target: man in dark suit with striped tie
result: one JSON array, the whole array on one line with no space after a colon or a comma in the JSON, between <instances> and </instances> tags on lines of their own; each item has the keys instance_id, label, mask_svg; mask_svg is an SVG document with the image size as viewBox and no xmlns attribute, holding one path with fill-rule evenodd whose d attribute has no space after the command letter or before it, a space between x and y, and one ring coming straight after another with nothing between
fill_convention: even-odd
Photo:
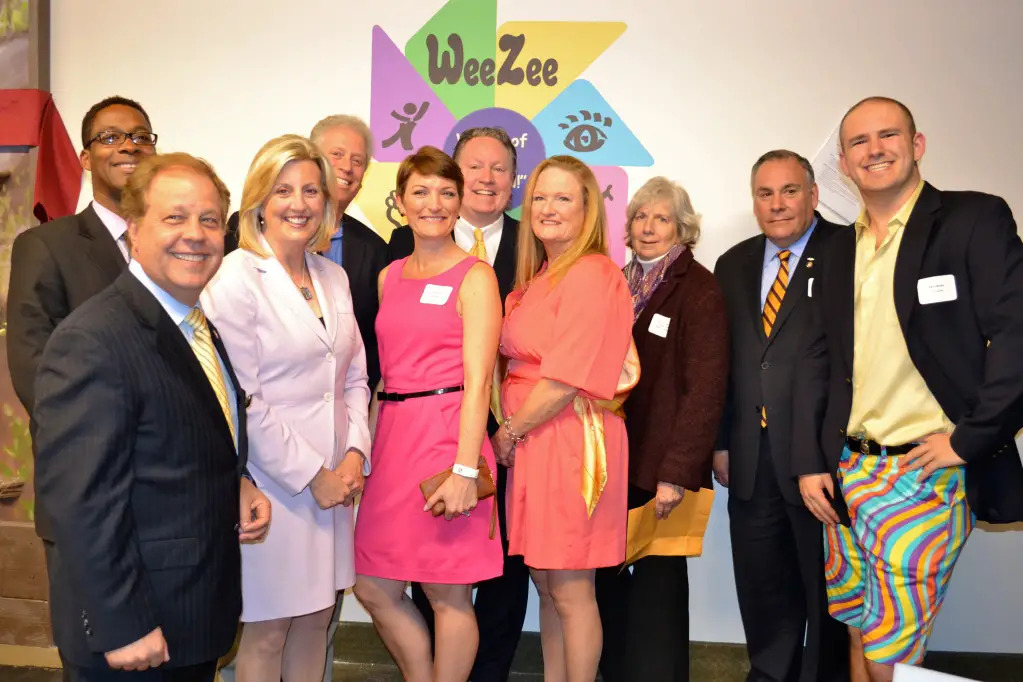
<instances>
[{"instance_id":1,"label":"man in dark suit with striped tie","mask_svg":"<svg viewBox=\"0 0 1023 682\"><path fill-rule=\"evenodd\" d=\"M754 212L762 233L736 245L719 258L715 270L726 299L732 340L728 397L714 460L715 478L729 489L728 505L736 587L751 665L748 681L795 682L836 682L849 679L847 630L828 615L824 583L822 524L804 508L791 465L792 391L797 355L809 317L809 298L815 294L814 276L826 243L839 227L824 220L816 211L818 191L810 163L792 151L776 150L762 155L752 167L751 180Z\"/></svg>"},{"instance_id":2,"label":"man in dark suit with striped tie","mask_svg":"<svg viewBox=\"0 0 1023 682\"><path fill-rule=\"evenodd\" d=\"M197 305L200 293L221 263L228 191L208 164L183 153L143 159L127 184L122 200L132 249L132 263L112 284L75 310L52 332L37 373L34 424L37 508L52 536L47 552L54 639L72 682L101 682L138 679L165 682L211 682L218 658L228 651L234 640L241 606L239 541L258 541L266 534L270 519L269 502L246 476L245 400L220 339Z\"/></svg>"}]
</instances>

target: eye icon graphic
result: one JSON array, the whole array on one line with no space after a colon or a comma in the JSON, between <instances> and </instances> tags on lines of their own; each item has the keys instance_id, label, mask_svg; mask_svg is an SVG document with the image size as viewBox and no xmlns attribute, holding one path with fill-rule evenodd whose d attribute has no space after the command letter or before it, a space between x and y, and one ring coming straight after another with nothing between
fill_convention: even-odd
<instances>
[{"instance_id":1,"label":"eye icon graphic","mask_svg":"<svg viewBox=\"0 0 1023 682\"><path fill-rule=\"evenodd\" d=\"M579 110L583 120L573 114L569 114L566 118L569 123L560 123L559 127L568 131L563 144L570 150L576 152L591 152L601 148L607 140L607 135L601 127L610 128L613 120L609 117L604 117L598 112L592 113L586 110Z\"/></svg>"}]
</instances>

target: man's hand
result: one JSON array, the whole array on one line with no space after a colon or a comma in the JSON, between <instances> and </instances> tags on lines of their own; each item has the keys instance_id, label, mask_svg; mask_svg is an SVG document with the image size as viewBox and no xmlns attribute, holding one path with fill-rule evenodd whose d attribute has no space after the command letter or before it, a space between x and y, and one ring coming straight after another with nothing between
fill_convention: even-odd
<instances>
[{"instance_id":1,"label":"man's hand","mask_svg":"<svg viewBox=\"0 0 1023 682\"><path fill-rule=\"evenodd\" d=\"M344 502L349 494L349 486L338 473L321 467L320 471L313 478L309 486L315 500L320 507L324 509L330 508Z\"/></svg>"},{"instance_id":2,"label":"man's hand","mask_svg":"<svg viewBox=\"0 0 1023 682\"><path fill-rule=\"evenodd\" d=\"M729 484L729 475L728 471L729 461L729 450L716 450L713 454L712 468L714 477L720 485L727 488Z\"/></svg>"},{"instance_id":3,"label":"man's hand","mask_svg":"<svg viewBox=\"0 0 1023 682\"><path fill-rule=\"evenodd\" d=\"M163 636L161 628L158 627L142 638L124 647L106 653L105 658L110 668L132 671L141 671L158 666L170 660L166 642Z\"/></svg>"},{"instance_id":4,"label":"man's hand","mask_svg":"<svg viewBox=\"0 0 1023 682\"><path fill-rule=\"evenodd\" d=\"M814 516L823 523L830 526L835 526L839 524L839 518L828 498L834 499L834 485L830 474L815 474L803 475L799 477L799 489L805 505Z\"/></svg>"},{"instance_id":5,"label":"man's hand","mask_svg":"<svg viewBox=\"0 0 1023 682\"><path fill-rule=\"evenodd\" d=\"M921 478L927 478L938 469L956 466L965 465L965 461L957 455L951 445L949 433L937 433L926 437L921 444L917 446L907 453L903 459L903 466L909 471L923 469Z\"/></svg>"},{"instance_id":6,"label":"man's hand","mask_svg":"<svg viewBox=\"0 0 1023 682\"><path fill-rule=\"evenodd\" d=\"M685 489L681 486L665 482L658 482L656 491L655 514L656 518L661 519L667 518L672 511L681 503Z\"/></svg>"},{"instance_id":7,"label":"man's hand","mask_svg":"<svg viewBox=\"0 0 1023 682\"><path fill-rule=\"evenodd\" d=\"M244 543L257 543L262 541L268 532L271 519L271 503L265 495L257 489L250 479L243 477L241 481L240 494L240 511L239 540Z\"/></svg>"},{"instance_id":8,"label":"man's hand","mask_svg":"<svg viewBox=\"0 0 1023 682\"><path fill-rule=\"evenodd\" d=\"M364 457L357 449L349 449L340 465L337 467L336 472L349 489L348 496L340 503L344 506L349 506L353 505L357 496L362 492L364 484L363 467Z\"/></svg>"}]
</instances>

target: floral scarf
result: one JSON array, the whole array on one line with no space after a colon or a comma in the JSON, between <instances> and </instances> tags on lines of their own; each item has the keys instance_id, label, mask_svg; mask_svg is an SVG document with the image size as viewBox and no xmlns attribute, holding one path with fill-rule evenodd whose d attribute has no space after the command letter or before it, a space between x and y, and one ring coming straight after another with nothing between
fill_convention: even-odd
<instances>
[{"instance_id":1,"label":"floral scarf","mask_svg":"<svg viewBox=\"0 0 1023 682\"><path fill-rule=\"evenodd\" d=\"M642 266L635 256L623 269L632 297L634 309L634 323L645 308L653 294L661 283L665 273L677 259L687 248L681 244L675 244L664 257L645 274Z\"/></svg>"}]
</instances>

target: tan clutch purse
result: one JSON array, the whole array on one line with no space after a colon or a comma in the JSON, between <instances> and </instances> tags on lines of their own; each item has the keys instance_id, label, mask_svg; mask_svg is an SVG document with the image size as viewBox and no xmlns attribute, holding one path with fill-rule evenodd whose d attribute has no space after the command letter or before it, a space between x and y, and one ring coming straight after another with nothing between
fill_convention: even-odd
<instances>
[{"instance_id":1,"label":"tan clutch purse","mask_svg":"<svg viewBox=\"0 0 1023 682\"><path fill-rule=\"evenodd\" d=\"M496 485L494 477L484 457L480 456L478 463L479 475L476 480L478 501L496 495ZM452 474L452 470L450 467L420 482L419 486L425 499L429 499ZM496 499L492 507L489 537L494 538L496 526ZM434 517L444 514L445 508L443 502L436 502L431 511Z\"/></svg>"}]
</instances>

